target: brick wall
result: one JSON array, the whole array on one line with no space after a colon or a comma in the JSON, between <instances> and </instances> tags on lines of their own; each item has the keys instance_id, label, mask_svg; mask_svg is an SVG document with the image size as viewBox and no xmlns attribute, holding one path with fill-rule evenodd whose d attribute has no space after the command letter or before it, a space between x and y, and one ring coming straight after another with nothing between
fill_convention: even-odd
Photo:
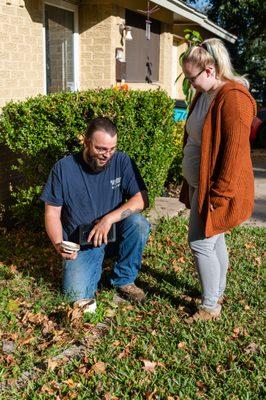
<instances>
[{"instance_id":1,"label":"brick wall","mask_svg":"<svg viewBox=\"0 0 266 400\"><path fill-rule=\"evenodd\" d=\"M173 83L174 81L172 71L172 61L173 63L172 57L173 35L171 31L171 26L167 24L162 24L162 31L160 37L160 59L159 80L163 89L165 89L171 97Z\"/></svg>"},{"instance_id":2,"label":"brick wall","mask_svg":"<svg viewBox=\"0 0 266 400\"><path fill-rule=\"evenodd\" d=\"M80 86L81 90L89 88L108 87L115 84L115 51L116 47L121 47L119 29L119 24L124 21L124 10L118 6L110 4L82 4L79 9L80 43Z\"/></svg>"},{"instance_id":3,"label":"brick wall","mask_svg":"<svg viewBox=\"0 0 266 400\"><path fill-rule=\"evenodd\" d=\"M0 109L7 101L14 100L19 100L29 96L33 96L44 92L43 51L43 36L42 25L43 21L42 0L0 0Z\"/></svg>"},{"instance_id":4,"label":"brick wall","mask_svg":"<svg viewBox=\"0 0 266 400\"><path fill-rule=\"evenodd\" d=\"M34 96L40 93L44 93L44 75L43 4L43 0L0 0L0 108L11 99L16 101L29 96ZM80 89L103 87L110 87L116 83L115 76L115 49L121 46L121 37L119 31L119 24L124 23L126 2L120 5L95 0L88 2L81 2L79 8L80 56ZM145 84L138 85L132 84L131 88L150 89L160 87L164 89L171 95L173 82L172 71L172 53L173 37L170 24L162 23L163 31L160 37L160 75L159 82L153 85ZM145 2L139 2L144 8Z\"/></svg>"}]
</instances>

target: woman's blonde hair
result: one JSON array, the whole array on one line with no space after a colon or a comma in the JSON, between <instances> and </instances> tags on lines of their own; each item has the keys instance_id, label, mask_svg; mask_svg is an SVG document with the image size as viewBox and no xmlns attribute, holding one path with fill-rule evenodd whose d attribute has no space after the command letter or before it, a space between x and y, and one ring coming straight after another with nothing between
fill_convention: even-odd
<instances>
[{"instance_id":1,"label":"woman's blonde hair","mask_svg":"<svg viewBox=\"0 0 266 400\"><path fill-rule=\"evenodd\" d=\"M245 87L249 88L249 83L245 76L238 76L235 72L231 62L229 54L221 39L211 38L204 41L198 46L192 46L185 54L182 60L182 64L186 63L190 63L195 64L201 68L206 68L208 65L213 64L215 65L218 77L222 78L226 80L233 80L242 83Z\"/></svg>"}]
</instances>

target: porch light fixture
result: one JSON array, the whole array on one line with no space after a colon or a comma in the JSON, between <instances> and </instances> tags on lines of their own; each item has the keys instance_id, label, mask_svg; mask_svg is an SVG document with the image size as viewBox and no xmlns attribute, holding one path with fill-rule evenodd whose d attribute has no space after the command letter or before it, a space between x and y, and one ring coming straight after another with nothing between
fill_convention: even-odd
<instances>
[{"instance_id":1,"label":"porch light fixture","mask_svg":"<svg viewBox=\"0 0 266 400\"><path fill-rule=\"evenodd\" d=\"M120 61L123 61L123 48L116 48L115 51L115 58Z\"/></svg>"},{"instance_id":2,"label":"porch light fixture","mask_svg":"<svg viewBox=\"0 0 266 400\"><path fill-rule=\"evenodd\" d=\"M131 30L132 30L131 26L126 25L122 24L119 25L119 29L121 36L121 45L123 46L125 40L129 41L133 39Z\"/></svg>"}]
</instances>

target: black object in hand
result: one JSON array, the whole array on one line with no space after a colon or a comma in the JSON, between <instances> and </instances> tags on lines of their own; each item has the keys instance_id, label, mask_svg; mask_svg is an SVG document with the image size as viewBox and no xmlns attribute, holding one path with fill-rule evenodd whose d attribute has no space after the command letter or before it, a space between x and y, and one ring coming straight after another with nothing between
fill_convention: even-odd
<instances>
[{"instance_id":1,"label":"black object in hand","mask_svg":"<svg viewBox=\"0 0 266 400\"><path fill-rule=\"evenodd\" d=\"M92 223L88 224L83 224L79 226L79 244L81 245L85 245L92 244L92 239L89 243L87 240L89 235L91 231L95 225L95 223ZM117 224L113 223L108 233L107 238L108 243L111 242L115 242L116 240L116 225Z\"/></svg>"}]
</instances>

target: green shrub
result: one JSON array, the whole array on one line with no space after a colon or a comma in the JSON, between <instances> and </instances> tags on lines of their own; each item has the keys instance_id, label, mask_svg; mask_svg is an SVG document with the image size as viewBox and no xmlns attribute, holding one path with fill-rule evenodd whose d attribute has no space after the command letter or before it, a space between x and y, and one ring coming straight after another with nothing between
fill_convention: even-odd
<instances>
[{"instance_id":1,"label":"green shrub","mask_svg":"<svg viewBox=\"0 0 266 400\"><path fill-rule=\"evenodd\" d=\"M119 136L118 146L120 150L127 152L136 162L148 187L152 206L155 196L160 195L176 150L176 139L173 133L174 129L173 114L174 101L163 91L116 91L112 89L104 90L90 90L85 92L63 93L45 96L38 96L19 103L10 102L3 108L0 123L0 142L4 143L14 152L20 155L14 168L23 178L21 184L14 187L12 194L14 202L12 209L14 215L19 222L24 223L39 224L43 213L43 206L38 199L41 190L52 166L57 160L71 153L79 151L82 147L80 138L89 120L98 116L107 116L117 125Z\"/></svg>"},{"instance_id":2,"label":"green shrub","mask_svg":"<svg viewBox=\"0 0 266 400\"><path fill-rule=\"evenodd\" d=\"M174 158L170 166L166 182L167 184L171 183L175 185L177 185L181 183L182 177L182 169L183 147L184 126L184 122L179 122L175 124L175 127L173 132L174 136Z\"/></svg>"}]
</instances>

